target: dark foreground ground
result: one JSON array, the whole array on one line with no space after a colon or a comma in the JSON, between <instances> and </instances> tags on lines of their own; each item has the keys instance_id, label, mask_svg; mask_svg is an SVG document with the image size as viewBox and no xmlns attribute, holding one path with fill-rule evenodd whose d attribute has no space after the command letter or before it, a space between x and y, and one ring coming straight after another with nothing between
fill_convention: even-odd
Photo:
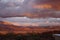
<instances>
[{"instance_id":1,"label":"dark foreground ground","mask_svg":"<svg viewBox=\"0 0 60 40\"><path fill-rule=\"evenodd\" d=\"M4 34L0 33L0 40L55 40L55 37L54 39L53 34L57 34L56 33L60 34L60 31L48 31L50 32L38 33L32 33L22 34L18 34L10 33L3 35Z\"/></svg>"}]
</instances>

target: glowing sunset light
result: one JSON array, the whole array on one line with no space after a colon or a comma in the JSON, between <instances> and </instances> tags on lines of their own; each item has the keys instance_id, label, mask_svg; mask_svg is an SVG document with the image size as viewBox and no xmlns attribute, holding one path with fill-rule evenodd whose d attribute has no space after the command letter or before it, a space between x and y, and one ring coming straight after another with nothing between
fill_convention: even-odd
<instances>
[{"instance_id":1,"label":"glowing sunset light","mask_svg":"<svg viewBox=\"0 0 60 40\"><path fill-rule=\"evenodd\" d=\"M19 26L20 26L22 25L18 23L14 23L12 22L11 24Z\"/></svg>"},{"instance_id":2,"label":"glowing sunset light","mask_svg":"<svg viewBox=\"0 0 60 40\"><path fill-rule=\"evenodd\" d=\"M33 8L41 9L48 8L46 9L51 8L52 8L52 5L46 4L43 4L39 5L33 5Z\"/></svg>"}]
</instances>

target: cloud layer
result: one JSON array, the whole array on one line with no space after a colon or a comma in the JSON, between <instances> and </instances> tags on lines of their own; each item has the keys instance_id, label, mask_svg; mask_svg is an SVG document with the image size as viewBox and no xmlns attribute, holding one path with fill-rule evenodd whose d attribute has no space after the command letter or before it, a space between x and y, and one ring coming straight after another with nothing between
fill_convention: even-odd
<instances>
[{"instance_id":1,"label":"cloud layer","mask_svg":"<svg viewBox=\"0 0 60 40\"><path fill-rule=\"evenodd\" d=\"M8 23L9 23L9 22L14 25L21 26L42 26L46 27L47 26L60 26L60 18L44 18L46 19L42 18L35 18L31 19L26 17L13 17L9 18L0 18L3 20L0 20Z\"/></svg>"},{"instance_id":2,"label":"cloud layer","mask_svg":"<svg viewBox=\"0 0 60 40\"><path fill-rule=\"evenodd\" d=\"M0 15L1 17L5 17L8 16L6 17L13 16L21 16L34 17L60 17L59 14L60 16L60 0L0 0Z\"/></svg>"}]
</instances>

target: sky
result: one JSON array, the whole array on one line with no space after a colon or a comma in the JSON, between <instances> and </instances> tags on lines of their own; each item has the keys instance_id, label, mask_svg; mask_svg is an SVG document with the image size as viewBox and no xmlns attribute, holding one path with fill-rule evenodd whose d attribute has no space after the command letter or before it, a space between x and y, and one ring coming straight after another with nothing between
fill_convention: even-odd
<instances>
[{"instance_id":1,"label":"sky","mask_svg":"<svg viewBox=\"0 0 60 40\"><path fill-rule=\"evenodd\" d=\"M60 19L60 0L0 0L0 17L5 17L5 16L9 17L10 16L15 16L13 17L18 16L25 16L34 18L35 17L39 18L40 17L59 17Z\"/></svg>"},{"instance_id":2,"label":"sky","mask_svg":"<svg viewBox=\"0 0 60 40\"><path fill-rule=\"evenodd\" d=\"M44 18L46 19L42 18L33 18L33 19L26 17L12 17L8 18L0 18L0 21L6 22L4 23L7 24L5 23L10 24L17 26L24 26L22 27L31 26L31 27L34 26L38 26L36 27L43 26L43 27L50 26L60 26L60 18Z\"/></svg>"},{"instance_id":3,"label":"sky","mask_svg":"<svg viewBox=\"0 0 60 40\"><path fill-rule=\"evenodd\" d=\"M9 23L9 22L14 25L23 26L46 26L44 27L49 26L60 26L60 0L0 0L0 17L7 17L9 18L0 18L0 21L6 22ZM8 17L12 17L13 18L10 18ZM31 18L32 18L32 19L31 20Z\"/></svg>"}]
</instances>

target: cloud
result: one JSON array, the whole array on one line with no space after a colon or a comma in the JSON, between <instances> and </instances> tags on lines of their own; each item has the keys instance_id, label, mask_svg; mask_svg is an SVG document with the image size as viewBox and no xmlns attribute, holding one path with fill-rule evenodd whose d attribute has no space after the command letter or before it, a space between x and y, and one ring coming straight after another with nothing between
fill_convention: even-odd
<instances>
[{"instance_id":1,"label":"cloud","mask_svg":"<svg viewBox=\"0 0 60 40\"><path fill-rule=\"evenodd\" d=\"M25 17L14 17L10 18L2 18L2 21L6 22L10 23L9 22L14 25L23 26L60 26L60 18L44 18L46 19L42 18L36 18L32 19Z\"/></svg>"},{"instance_id":2,"label":"cloud","mask_svg":"<svg viewBox=\"0 0 60 40\"><path fill-rule=\"evenodd\" d=\"M21 16L34 17L50 17L48 16L53 17L57 17L55 16L59 17L60 17L60 16L57 15L60 15L59 13L56 13L54 12L59 10L60 12L60 0L0 0L0 16L3 16L1 17L6 16ZM54 15L54 13L55 13L55 14Z\"/></svg>"}]
</instances>

